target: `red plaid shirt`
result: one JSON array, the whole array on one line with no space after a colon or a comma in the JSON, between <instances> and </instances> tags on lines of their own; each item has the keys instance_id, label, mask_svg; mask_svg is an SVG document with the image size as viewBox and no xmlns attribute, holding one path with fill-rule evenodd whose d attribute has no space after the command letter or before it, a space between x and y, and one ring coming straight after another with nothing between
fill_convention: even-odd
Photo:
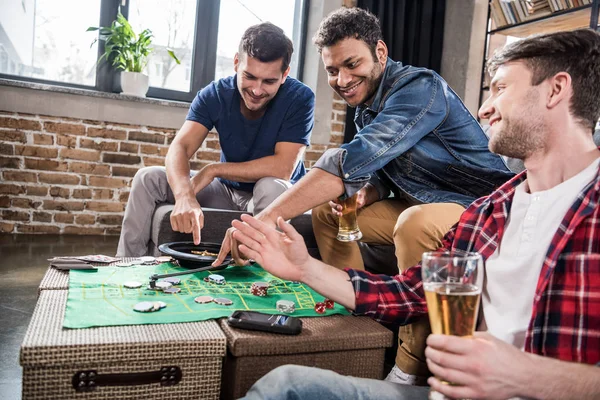
<instances>
[{"instance_id":1,"label":"red plaid shirt","mask_svg":"<svg viewBox=\"0 0 600 400\"><path fill-rule=\"evenodd\" d=\"M526 334L525 351L562 360L593 364L600 362L600 174L579 194L563 219L549 247L536 287L532 314ZM403 325L426 313L427 309L421 281L421 266L417 265L394 277L347 269L356 292L356 305L355 314L366 314L379 321ZM466 209L459 221L444 238L442 250L478 251L486 261L495 251L503 235L516 187L526 178L526 170L506 183L490 195L477 200Z\"/></svg>"}]
</instances>

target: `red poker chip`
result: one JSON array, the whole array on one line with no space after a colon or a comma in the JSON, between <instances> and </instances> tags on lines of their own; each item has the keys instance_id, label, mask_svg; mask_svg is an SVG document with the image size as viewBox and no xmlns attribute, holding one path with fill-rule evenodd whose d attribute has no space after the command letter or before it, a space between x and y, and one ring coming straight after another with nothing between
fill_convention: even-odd
<instances>
[{"instance_id":1,"label":"red poker chip","mask_svg":"<svg viewBox=\"0 0 600 400\"><path fill-rule=\"evenodd\" d=\"M329 299L325 299L324 302L325 305L327 309L333 309L335 304L333 300Z\"/></svg>"},{"instance_id":2,"label":"red poker chip","mask_svg":"<svg viewBox=\"0 0 600 400\"><path fill-rule=\"evenodd\" d=\"M321 302L317 302L316 304L315 302L315 306L314 308L317 313L322 314L326 312L326 307L325 303Z\"/></svg>"}]
</instances>

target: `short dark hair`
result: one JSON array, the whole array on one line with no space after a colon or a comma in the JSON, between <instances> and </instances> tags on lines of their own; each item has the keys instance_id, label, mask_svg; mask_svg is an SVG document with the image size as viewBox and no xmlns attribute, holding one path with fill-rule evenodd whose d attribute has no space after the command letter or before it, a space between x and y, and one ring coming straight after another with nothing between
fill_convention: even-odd
<instances>
[{"instance_id":1,"label":"short dark hair","mask_svg":"<svg viewBox=\"0 0 600 400\"><path fill-rule=\"evenodd\" d=\"M238 52L257 59L262 62L271 62L282 58L282 73L286 70L290 64L291 58L293 51L293 43L285 34L283 30L270 22L265 22L250 27L245 31L240 42Z\"/></svg>"},{"instance_id":2,"label":"short dark hair","mask_svg":"<svg viewBox=\"0 0 600 400\"><path fill-rule=\"evenodd\" d=\"M321 23L313 38L313 42L316 46L320 54L323 48L335 45L338 42L347 38L353 38L364 41L370 48L374 59L377 60L376 49L378 41L383 39L379 21L376 16L365 10L357 7L349 8L342 7L329 14Z\"/></svg>"},{"instance_id":3,"label":"short dark hair","mask_svg":"<svg viewBox=\"0 0 600 400\"><path fill-rule=\"evenodd\" d=\"M567 72L571 77L573 89L573 95L570 101L570 109L574 116L585 126L593 130L600 116L600 102L598 97L600 90L600 34L590 29L580 29L569 32L561 32L532 36L520 41L514 42L497 51L488 63L488 72L493 76L501 65L513 61L522 61L532 72L532 85L536 86L559 72Z\"/></svg>"}]
</instances>

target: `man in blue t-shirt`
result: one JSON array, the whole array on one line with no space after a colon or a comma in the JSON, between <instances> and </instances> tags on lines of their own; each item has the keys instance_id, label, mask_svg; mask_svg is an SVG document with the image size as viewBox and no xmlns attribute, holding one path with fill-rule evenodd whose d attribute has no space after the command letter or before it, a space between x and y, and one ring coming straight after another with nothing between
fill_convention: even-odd
<instances>
[{"instance_id":1,"label":"man in blue t-shirt","mask_svg":"<svg viewBox=\"0 0 600 400\"><path fill-rule=\"evenodd\" d=\"M158 203L174 203L174 208L171 214L171 226L176 231L193 234L194 243L199 244L204 223L202 207L250 211L258 213L306 173L302 160L304 151L309 144L314 120L314 94L307 86L295 79L288 77L293 45L280 28L268 22L249 27L242 37L234 62L236 75L213 82L200 91L192 103L185 122L170 146L166 159L166 167L148 167L140 169L135 175L125 213L117 252L117 256L141 256L147 253L151 227L151 216ZM208 165L199 171L190 171L190 159L197 151L213 127L217 130L221 149L220 162Z\"/></svg>"}]
</instances>

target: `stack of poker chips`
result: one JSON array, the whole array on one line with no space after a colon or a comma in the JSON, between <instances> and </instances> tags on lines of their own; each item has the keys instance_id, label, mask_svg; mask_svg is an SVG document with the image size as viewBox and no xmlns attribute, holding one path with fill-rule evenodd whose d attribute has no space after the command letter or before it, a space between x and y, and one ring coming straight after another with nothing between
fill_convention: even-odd
<instances>
[{"instance_id":1,"label":"stack of poker chips","mask_svg":"<svg viewBox=\"0 0 600 400\"><path fill-rule=\"evenodd\" d=\"M276 302L276 307L278 312L289 313L293 313L295 310L295 304L293 301L285 300L280 300Z\"/></svg>"},{"instance_id":2,"label":"stack of poker chips","mask_svg":"<svg viewBox=\"0 0 600 400\"><path fill-rule=\"evenodd\" d=\"M256 296L265 297L266 295L267 297L269 284L265 282L254 282L251 287L251 293Z\"/></svg>"},{"instance_id":3,"label":"stack of poker chips","mask_svg":"<svg viewBox=\"0 0 600 400\"><path fill-rule=\"evenodd\" d=\"M141 302L136 304L133 309L135 311L144 313L151 312L159 311L167 306L167 304L161 301L157 301L153 302L145 301L146 302Z\"/></svg>"}]
</instances>

